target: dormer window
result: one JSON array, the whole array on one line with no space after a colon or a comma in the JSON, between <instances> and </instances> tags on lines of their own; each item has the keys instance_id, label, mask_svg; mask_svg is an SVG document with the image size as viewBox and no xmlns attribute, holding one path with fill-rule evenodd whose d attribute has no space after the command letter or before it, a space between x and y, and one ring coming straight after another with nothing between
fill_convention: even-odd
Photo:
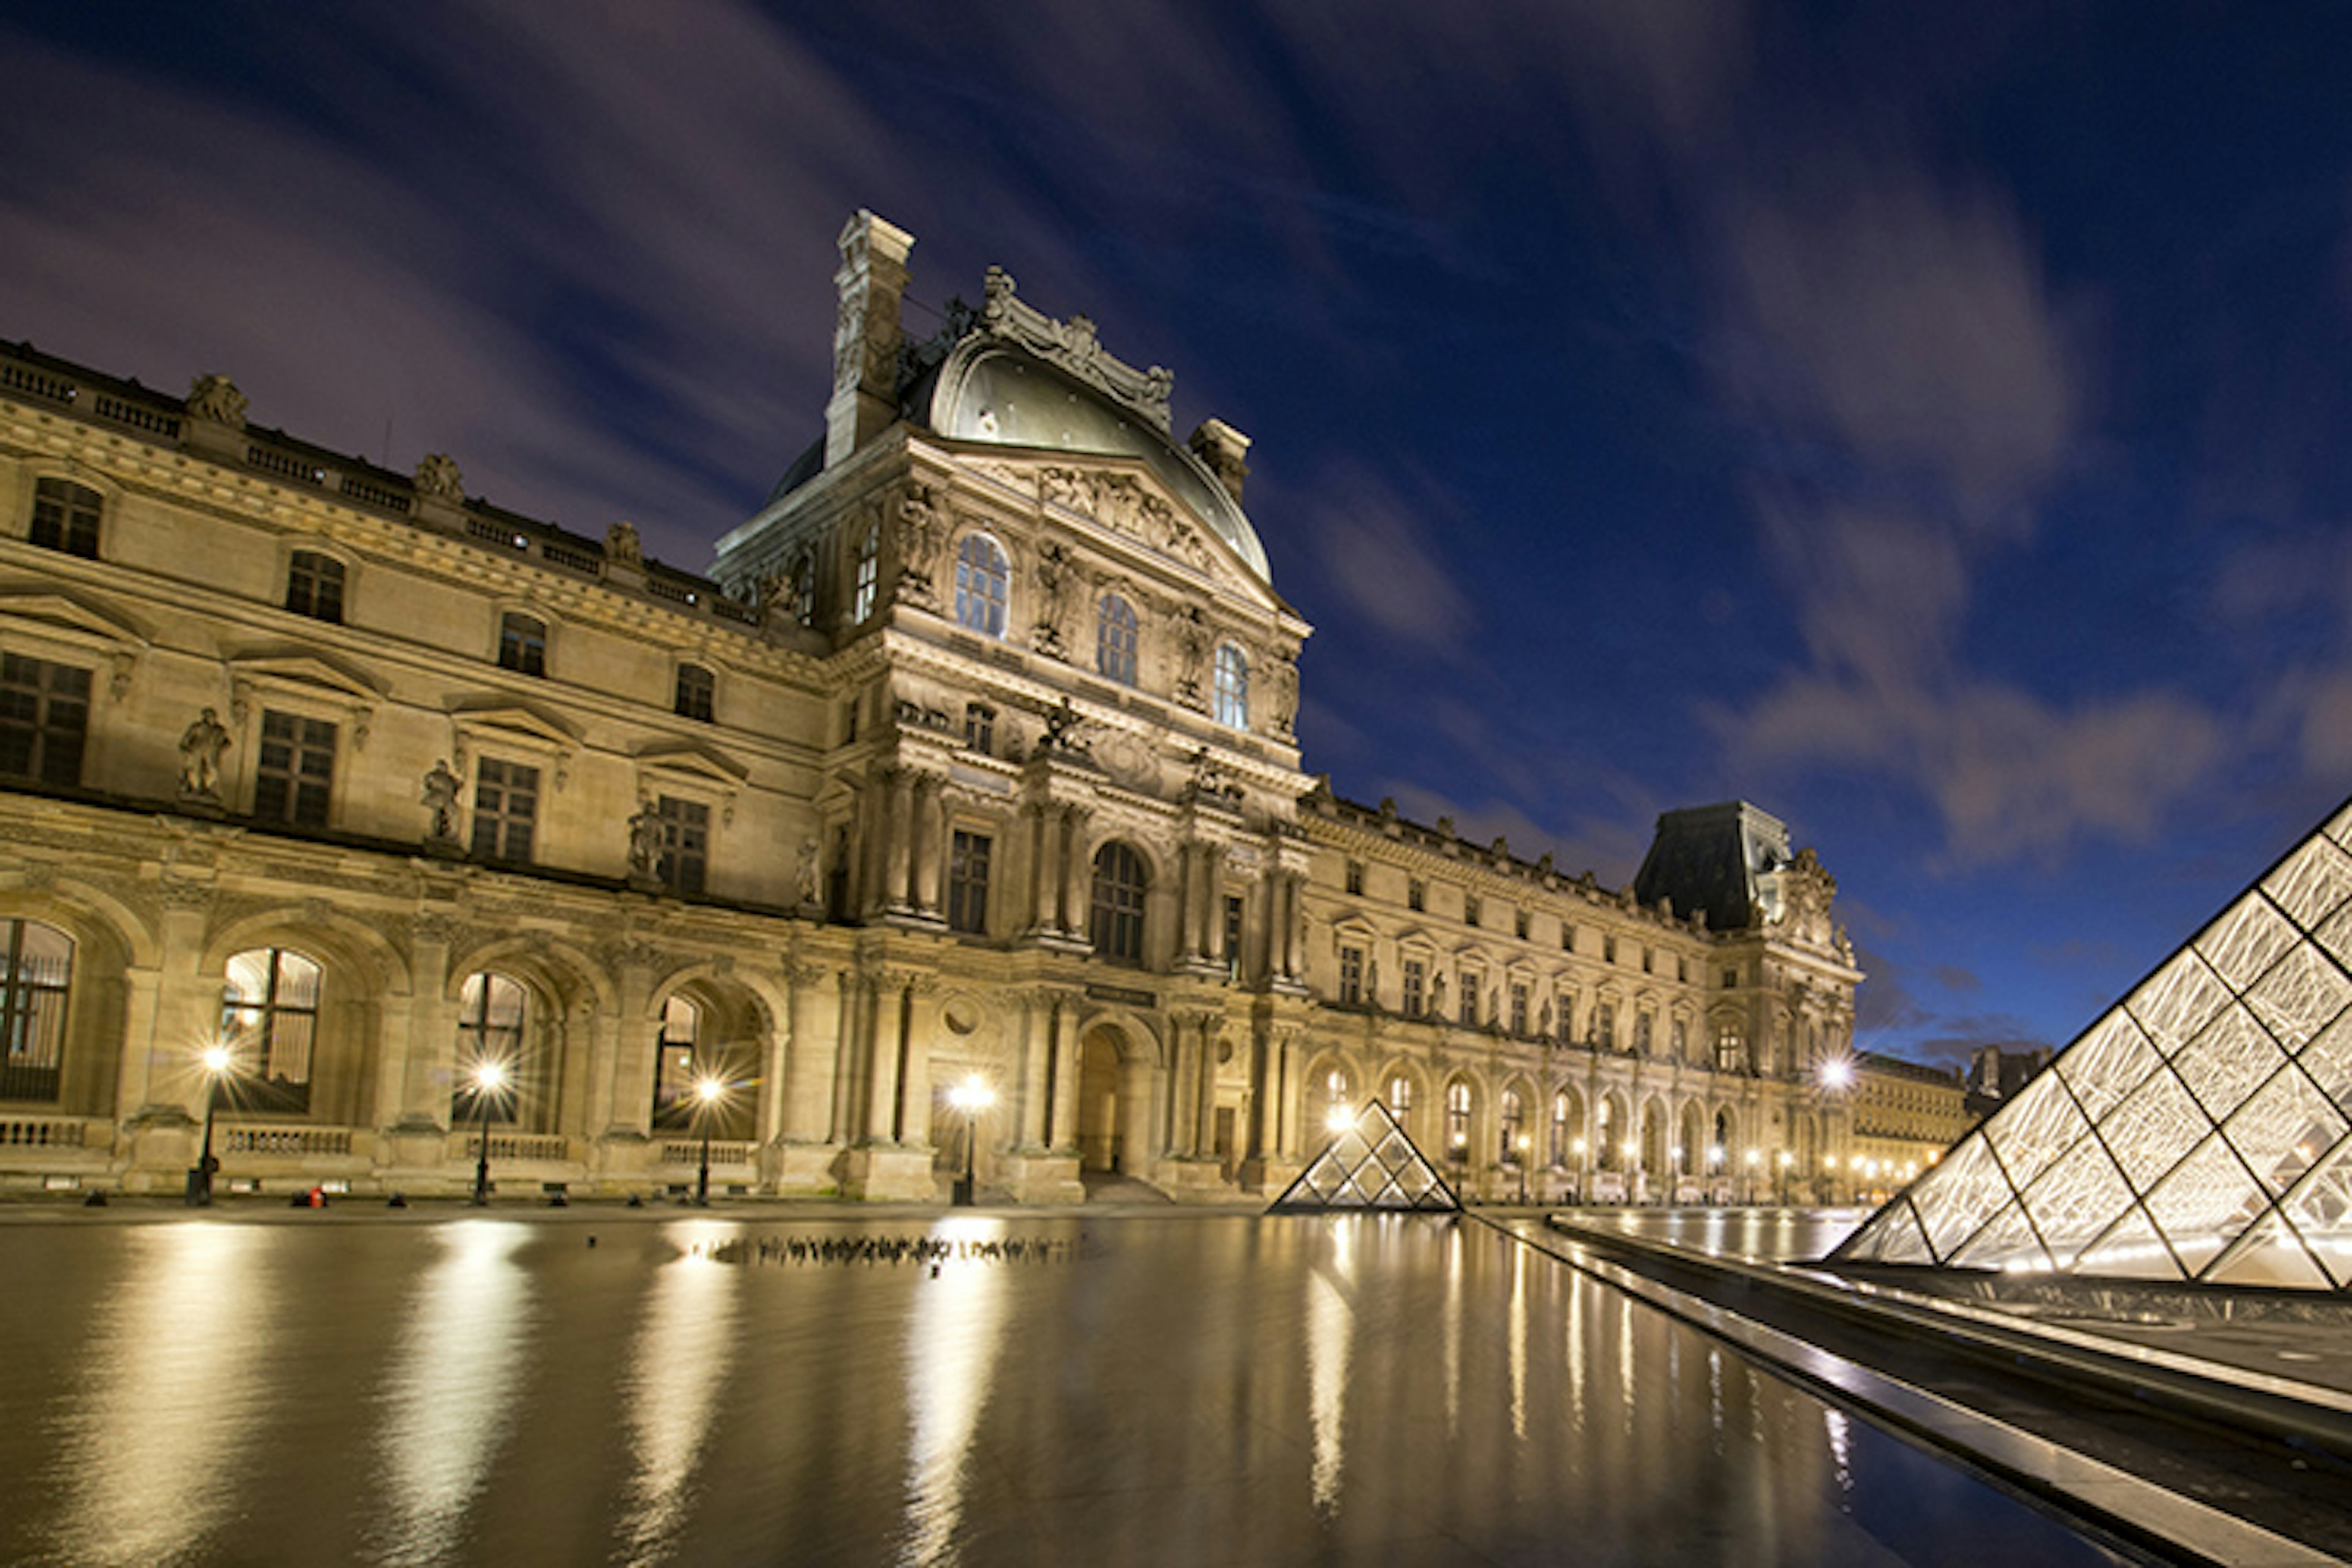
<instances>
[{"instance_id":1,"label":"dormer window","mask_svg":"<svg viewBox=\"0 0 2352 1568\"><path fill-rule=\"evenodd\" d=\"M715 678L710 670L692 664L681 664L677 670L674 703L675 711L681 716L704 721L711 721L714 714Z\"/></svg>"},{"instance_id":2,"label":"dormer window","mask_svg":"<svg viewBox=\"0 0 2352 1568\"><path fill-rule=\"evenodd\" d=\"M511 612L502 616L499 636L498 663L501 668L533 676L543 677L546 672L547 628L544 622L529 616Z\"/></svg>"},{"instance_id":3,"label":"dormer window","mask_svg":"<svg viewBox=\"0 0 2352 1568\"><path fill-rule=\"evenodd\" d=\"M29 542L34 545L94 560L98 557L100 526L104 501L99 491L64 479L44 479L36 483Z\"/></svg>"},{"instance_id":4,"label":"dormer window","mask_svg":"<svg viewBox=\"0 0 2352 1568\"><path fill-rule=\"evenodd\" d=\"M331 624L341 624L345 570L342 561L311 551L294 551L289 557L285 606L288 611Z\"/></svg>"}]
</instances>

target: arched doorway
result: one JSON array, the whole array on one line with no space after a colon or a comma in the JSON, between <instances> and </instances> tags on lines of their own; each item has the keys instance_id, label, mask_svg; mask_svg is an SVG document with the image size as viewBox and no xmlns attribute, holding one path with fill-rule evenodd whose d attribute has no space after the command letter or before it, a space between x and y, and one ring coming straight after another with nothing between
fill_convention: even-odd
<instances>
[{"instance_id":1,"label":"arched doorway","mask_svg":"<svg viewBox=\"0 0 2352 1568\"><path fill-rule=\"evenodd\" d=\"M1103 1173L1120 1170L1120 1140L1124 1131L1121 1102L1123 1058L1117 1033L1099 1026L1087 1032L1081 1042L1078 1116L1078 1141L1082 1170Z\"/></svg>"}]
</instances>

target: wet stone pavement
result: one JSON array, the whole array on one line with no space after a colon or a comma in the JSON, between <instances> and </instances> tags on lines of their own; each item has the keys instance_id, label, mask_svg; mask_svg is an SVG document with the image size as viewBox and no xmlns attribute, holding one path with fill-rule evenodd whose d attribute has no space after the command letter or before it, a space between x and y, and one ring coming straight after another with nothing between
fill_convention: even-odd
<instances>
[{"instance_id":1,"label":"wet stone pavement","mask_svg":"<svg viewBox=\"0 0 2352 1568\"><path fill-rule=\"evenodd\" d=\"M0 1327L14 1352L0 1363L0 1562L57 1564L814 1563L2096 1563L2114 1560L2046 1516L1758 1370L1718 1344L1487 1226L1436 1217L908 1215L824 1219L574 1212L267 1223L228 1216L0 1226Z\"/></svg>"}]
</instances>

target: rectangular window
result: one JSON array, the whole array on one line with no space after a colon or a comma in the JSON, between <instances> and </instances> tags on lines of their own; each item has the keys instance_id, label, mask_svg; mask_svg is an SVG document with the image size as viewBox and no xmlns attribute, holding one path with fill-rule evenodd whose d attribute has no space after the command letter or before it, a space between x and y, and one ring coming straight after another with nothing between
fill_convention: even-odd
<instances>
[{"instance_id":1,"label":"rectangular window","mask_svg":"<svg viewBox=\"0 0 2352 1568\"><path fill-rule=\"evenodd\" d=\"M544 623L531 616L510 613L501 618L498 661L501 668L533 676L544 676L546 664L546 627Z\"/></svg>"},{"instance_id":2,"label":"rectangular window","mask_svg":"<svg viewBox=\"0 0 2352 1568\"><path fill-rule=\"evenodd\" d=\"M1573 952L1575 948L1575 929L1572 923L1563 920L1560 930L1560 947L1563 952Z\"/></svg>"},{"instance_id":3,"label":"rectangular window","mask_svg":"<svg viewBox=\"0 0 2352 1568\"><path fill-rule=\"evenodd\" d=\"M289 611L331 624L341 624L345 567L340 560L313 552L296 551L289 556L286 607Z\"/></svg>"},{"instance_id":4,"label":"rectangular window","mask_svg":"<svg viewBox=\"0 0 2352 1568\"><path fill-rule=\"evenodd\" d=\"M1410 879L1408 884L1408 908L1414 911L1424 911L1426 905L1426 885L1421 879Z\"/></svg>"},{"instance_id":5,"label":"rectangular window","mask_svg":"<svg viewBox=\"0 0 2352 1568\"><path fill-rule=\"evenodd\" d=\"M677 671L674 707L678 715L703 721L711 721L714 716L715 676L708 669L695 665L680 665Z\"/></svg>"},{"instance_id":6,"label":"rectangular window","mask_svg":"<svg viewBox=\"0 0 2352 1568\"><path fill-rule=\"evenodd\" d=\"M1615 1012L1613 1004L1605 1002L1596 1005L1593 1016L1593 1044L1604 1049L1613 1049L1615 1046Z\"/></svg>"},{"instance_id":7,"label":"rectangular window","mask_svg":"<svg viewBox=\"0 0 2352 1568\"><path fill-rule=\"evenodd\" d=\"M98 557L99 532L103 500L98 491L67 480L49 479L37 481L33 514L28 538L31 544L93 560Z\"/></svg>"},{"instance_id":8,"label":"rectangular window","mask_svg":"<svg viewBox=\"0 0 2352 1568\"><path fill-rule=\"evenodd\" d=\"M87 731L90 681L89 671L9 654L0 660L0 775L66 786L79 785Z\"/></svg>"},{"instance_id":9,"label":"rectangular window","mask_svg":"<svg viewBox=\"0 0 2352 1568\"><path fill-rule=\"evenodd\" d=\"M1555 998L1555 1012L1558 1037L1562 1044L1567 1044L1574 1040L1573 1026L1573 1006L1571 998L1567 993L1559 993Z\"/></svg>"},{"instance_id":10,"label":"rectangular window","mask_svg":"<svg viewBox=\"0 0 2352 1568\"><path fill-rule=\"evenodd\" d=\"M967 748L985 754L992 753L994 710L984 703L968 703L964 714L964 741Z\"/></svg>"},{"instance_id":11,"label":"rectangular window","mask_svg":"<svg viewBox=\"0 0 2352 1568\"><path fill-rule=\"evenodd\" d=\"M1244 910L1244 900L1240 896L1227 895L1223 901L1224 913L1223 951L1229 979L1238 982L1241 973Z\"/></svg>"},{"instance_id":12,"label":"rectangular window","mask_svg":"<svg viewBox=\"0 0 2352 1568\"><path fill-rule=\"evenodd\" d=\"M1339 951L1339 1001L1344 1005L1360 1005L1363 1000L1364 956L1361 947L1343 946Z\"/></svg>"},{"instance_id":13,"label":"rectangular window","mask_svg":"<svg viewBox=\"0 0 2352 1568\"><path fill-rule=\"evenodd\" d=\"M1604 963L1614 964L1617 961L1617 938L1612 934L1604 935L1602 946L1602 954Z\"/></svg>"},{"instance_id":14,"label":"rectangular window","mask_svg":"<svg viewBox=\"0 0 2352 1568\"><path fill-rule=\"evenodd\" d=\"M472 854L480 858L528 863L532 857L540 776L538 768L485 758L479 763L472 831Z\"/></svg>"},{"instance_id":15,"label":"rectangular window","mask_svg":"<svg viewBox=\"0 0 2352 1568\"><path fill-rule=\"evenodd\" d=\"M1722 971L1721 979L1722 987L1727 990L1736 989L1738 985L1738 973L1736 968L1727 967Z\"/></svg>"},{"instance_id":16,"label":"rectangular window","mask_svg":"<svg viewBox=\"0 0 2352 1568\"><path fill-rule=\"evenodd\" d=\"M1476 970L1464 970L1461 974L1461 989L1459 1002L1459 1022L1465 1026L1476 1026L1479 1017L1479 994L1482 983L1482 975Z\"/></svg>"},{"instance_id":17,"label":"rectangular window","mask_svg":"<svg viewBox=\"0 0 2352 1568\"><path fill-rule=\"evenodd\" d=\"M662 828L662 845L656 866L656 877L671 892L683 896L699 896L705 889L709 840L709 808L705 805L666 795L657 798L656 814Z\"/></svg>"},{"instance_id":18,"label":"rectangular window","mask_svg":"<svg viewBox=\"0 0 2352 1568\"><path fill-rule=\"evenodd\" d=\"M1346 863L1345 873L1345 891L1350 896L1362 896L1364 889L1364 868L1362 864L1352 860Z\"/></svg>"},{"instance_id":19,"label":"rectangular window","mask_svg":"<svg viewBox=\"0 0 2352 1568\"><path fill-rule=\"evenodd\" d=\"M993 839L987 836L957 829L952 833L946 916L950 931L983 935L987 928L987 902Z\"/></svg>"},{"instance_id":20,"label":"rectangular window","mask_svg":"<svg viewBox=\"0 0 2352 1568\"><path fill-rule=\"evenodd\" d=\"M1689 980L1688 958L1677 955L1675 967L1678 983L1687 984Z\"/></svg>"},{"instance_id":21,"label":"rectangular window","mask_svg":"<svg viewBox=\"0 0 2352 1568\"><path fill-rule=\"evenodd\" d=\"M338 726L331 722L267 710L263 713L259 752L257 763L253 815L259 819L308 827L324 827L328 821Z\"/></svg>"},{"instance_id":22,"label":"rectangular window","mask_svg":"<svg viewBox=\"0 0 2352 1568\"><path fill-rule=\"evenodd\" d=\"M1515 910L1515 932L1517 939L1523 941L1528 940L1530 932L1530 915L1524 910Z\"/></svg>"},{"instance_id":23,"label":"rectangular window","mask_svg":"<svg viewBox=\"0 0 2352 1568\"><path fill-rule=\"evenodd\" d=\"M1426 967L1424 960L1407 956L1402 962L1402 1006L1406 1016L1418 1017L1424 1012L1426 994Z\"/></svg>"},{"instance_id":24,"label":"rectangular window","mask_svg":"<svg viewBox=\"0 0 2352 1568\"><path fill-rule=\"evenodd\" d=\"M0 1100L56 1101L58 1098L64 1032L73 954L73 942L62 931L37 921L0 920L0 1035L5 1035L5 1053L0 1055Z\"/></svg>"},{"instance_id":25,"label":"rectangular window","mask_svg":"<svg viewBox=\"0 0 2352 1568\"><path fill-rule=\"evenodd\" d=\"M879 525L873 524L860 536L856 555L853 583L851 622L861 623L872 614L876 605L878 582Z\"/></svg>"},{"instance_id":26,"label":"rectangular window","mask_svg":"<svg viewBox=\"0 0 2352 1568\"><path fill-rule=\"evenodd\" d=\"M1644 944L1641 951L1641 969L1645 973L1654 973L1654 950Z\"/></svg>"},{"instance_id":27,"label":"rectangular window","mask_svg":"<svg viewBox=\"0 0 2352 1568\"><path fill-rule=\"evenodd\" d=\"M1479 926L1481 920L1481 902L1477 895L1465 893L1464 920L1465 924L1475 927Z\"/></svg>"},{"instance_id":28,"label":"rectangular window","mask_svg":"<svg viewBox=\"0 0 2352 1568\"><path fill-rule=\"evenodd\" d=\"M1524 1037L1528 1031L1529 1018L1529 992L1524 983L1512 983L1509 992L1509 1027L1512 1034Z\"/></svg>"}]
</instances>

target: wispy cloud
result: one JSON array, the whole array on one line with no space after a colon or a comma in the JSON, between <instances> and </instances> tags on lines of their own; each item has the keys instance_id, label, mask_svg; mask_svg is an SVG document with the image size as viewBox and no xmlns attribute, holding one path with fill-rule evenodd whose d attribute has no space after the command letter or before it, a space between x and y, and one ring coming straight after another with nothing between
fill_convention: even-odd
<instances>
[{"instance_id":1,"label":"wispy cloud","mask_svg":"<svg viewBox=\"0 0 2352 1568\"><path fill-rule=\"evenodd\" d=\"M1430 486L1409 491L1362 461L1350 459L1333 466L1312 488L1304 508L1306 522L1316 539L1321 568L1345 605L1385 633L1426 652L1459 657L1475 624L1470 596L1456 584L1433 537L1432 521L1451 515L1456 509Z\"/></svg>"}]
</instances>

